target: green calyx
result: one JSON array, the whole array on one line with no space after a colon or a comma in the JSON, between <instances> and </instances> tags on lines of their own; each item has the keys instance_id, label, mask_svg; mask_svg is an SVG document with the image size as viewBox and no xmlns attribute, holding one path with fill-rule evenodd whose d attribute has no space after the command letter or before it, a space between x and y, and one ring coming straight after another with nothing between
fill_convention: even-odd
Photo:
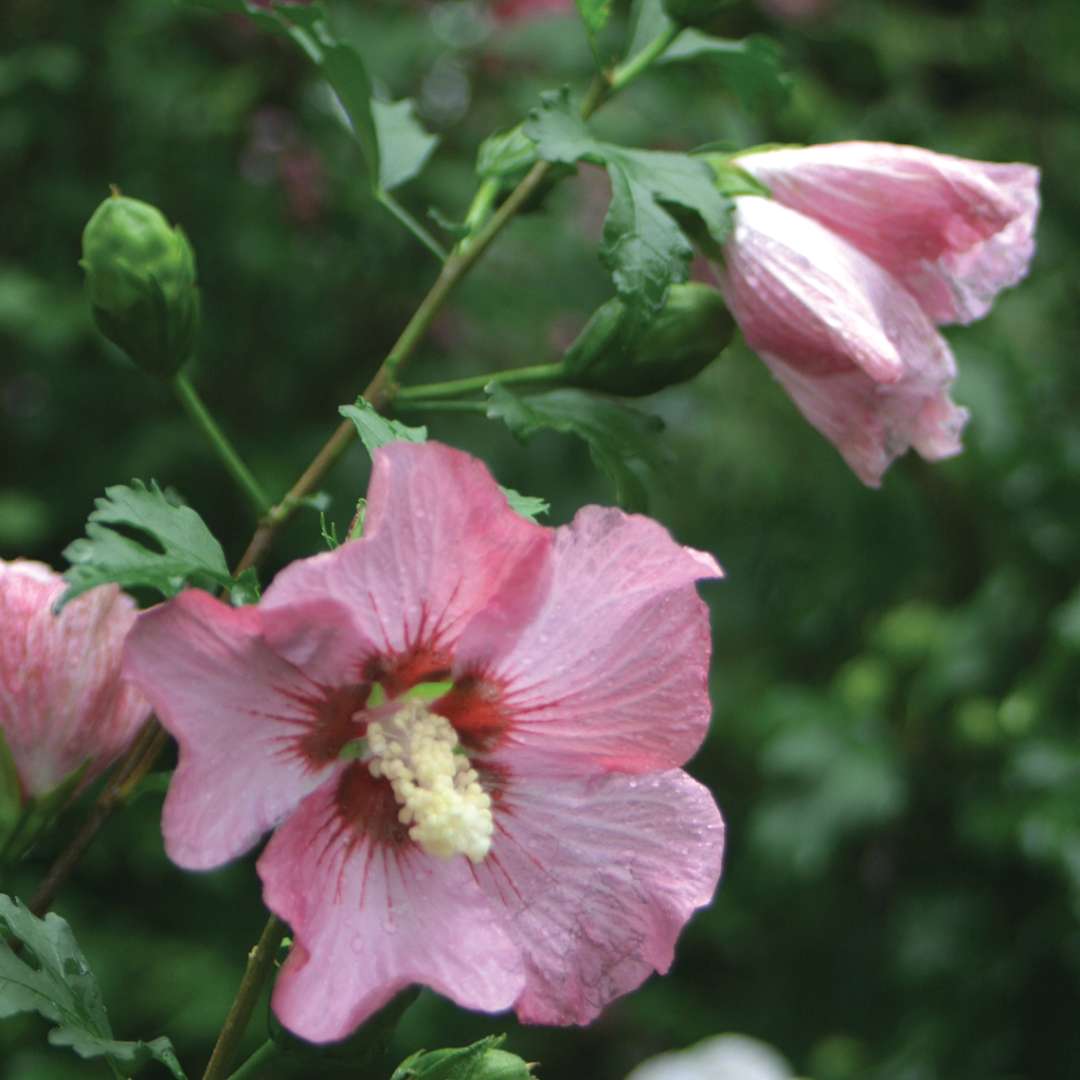
<instances>
[{"instance_id":1,"label":"green calyx","mask_svg":"<svg viewBox=\"0 0 1080 1080\"><path fill-rule=\"evenodd\" d=\"M708 27L722 10L732 5L733 0L663 0L663 8L668 17L681 26L690 27Z\"/></svg>"},{"instance_id":2,"label":"green calyx","mask_svg":"<svg viewBox=\"0 0 1080 1080\"><path fill-rule=\"evenodd\" d=\"M661 313L640 331L621 300L614 298L598 308L563 358L563 368L567 382L580 387L627 396L646 395L694 377L721 353L731 340L735 325L720 295L714 289L700 283L673 284Z\"/></svg>"},{"instance_id":3,"label":"green calyx","mask_svg":"<svg viewBox=\"0 0 1080 1080\"><path fill-rule=\"evenodd\" d=\"M85 270L87 292L95 322L102 334L127 353L142 370L165 379L182 369L194 351L199 323L199 304L194 253L180 228L171 226L160 212L150 204L115 193L100 204L83 230L81 267Z\"/></svg>"},{"instance_id":4,"label":"green calyx","mask_svg":"<svg viewBox=\"0 0 1080 1080\"><path fill-rule=\"evenodd\" d=\"M733 155L723 153L707 152L694 155L707 164L712 171L717 188L731 199L741 195L752 195L766 197L771 197L770 189L741 167ZM740 151L739 156L743 156L755 150Z\"/></svg>"},{"instance_id":5,"label":"green calyx","mask_svg":"<svg viewBox=\"0 0 1080 1080\"><path fill-rule=\"evenodd\" d=\"M445 1049L427 1052L421 1051L408 1058L394 1073L390 1080L535 1080L531 1065L516 1055L498 1048L504 1037L490 1036L468 1047Z\"/></svg>"}]
</instances>

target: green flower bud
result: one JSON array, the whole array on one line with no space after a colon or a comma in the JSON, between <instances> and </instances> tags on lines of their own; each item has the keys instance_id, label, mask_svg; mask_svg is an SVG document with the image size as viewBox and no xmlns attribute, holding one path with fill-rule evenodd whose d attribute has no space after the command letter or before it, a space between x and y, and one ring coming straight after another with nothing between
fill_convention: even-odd
<instances>
[{"instance_id":1,"label":"green flower bud","mask_svg":"<svg viewBox=\"0 0 1080 1080\"><path fill-rule=\"evenodd\" d=\"M694 377L722 352L731 339L735 325L719 293L702 283L673 284L662 312L640 333L635 332L627 318L625 306L617 297L600 306L562 359L568 381L581 387L629 396L643 396Z\"/></svg>"},{"instance_id":2,"label":"green flower bud","mask_svg":"<svg viewBox=\"0 0 1080 1080\"><path fill-rule=\"evenodd\" d=\"M427 1052L421 1051L411 1056L394 1072L390 1080L535 1080L531 1066L518 1056L498 1048L504 1037L487 1037L469 1047L445 1049Z\"/></svg>"},{"instance_id":3,"label":"green flower bud","mask_svg":"<svg viewBox=\"0 0 1080 1080\"><path fill-rule=\"evenodd\" d=\"M81 264L86 274L86 288L95 322L102 334L126 352L141 369L161 377L170 377L180 370L193 353L199 324L199 305L194 255L180 227L171 227L160 211L147 203L113 193L95 211L83 231Z\"/></svg>"},{"instance_id":4,"label":"green flower bud","mask_svg":"<svg viewBox=\"0 0 1080 1080\"><path fill-rule=\"evenodd\" d=\"M731 6L734 0L663 0L663 6L666 14L675 22L683 26L698 27L707 27L725 7Z\"/></svg>"}]
</instances>

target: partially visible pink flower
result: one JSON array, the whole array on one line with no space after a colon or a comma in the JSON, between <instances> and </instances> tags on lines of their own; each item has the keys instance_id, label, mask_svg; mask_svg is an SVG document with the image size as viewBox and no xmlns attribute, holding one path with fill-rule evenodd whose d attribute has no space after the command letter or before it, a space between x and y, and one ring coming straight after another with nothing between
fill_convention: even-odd
<instances>
[{"instance_id":1,"label":"partially visible pink flower","mask_svg":"<svg viewBox=\"0 0 1080 1080\"><path fill-rule=\"evenodd\" d=\"M585 508L568 527L546 529L515 514L481 462L445 446L395 443L376 452L363 538L290 566L277 577L257 607L233 609L196 590L143 614L127 648L127 669L179 742L179 762L163 811L167 852L183 867L213 868L248 851L265 831L279 826L258 862L266 904L291 926L295 944L274 988L273 1007L285 1025L311 1042L339 1040L410 983L423 983L466 1007L492 1011L512 1008L528 1023L586 1023L608 1003L672 962L675 938L693 911L710 901L720 872L723 826L711 795L679 768L700 744L708 725L708 618L693 582L721 573L712 557L680 546L655 522L611 509ZM434 701L408 695L412 687L445 682Z\"/></svg>"},{"instance_id":2,"label":"partially visible pink flower","mask_svg":"<svg viewBox=\"0 0 1080 1080\"><path fill-rule=\"evenodd\" d=\"M968 323L986 314L998 293L1025 277L1034 251L1034 231L1039 205L1039 171L1031 165L979 162L907 146L867 142L845 142L753 153L737 158L738 164L768 187L777 201L825 225L887 269L912 292L935 323Z\"/></svg>"},{"instance_id":3,"label":"partially visible pink flower","mask_svg":"<svg viewBox=\"0 0 1080 1080\"><path fill-rule=\"evenodd\" d=\"M103 586L69 603L58 617L51 609L67 586L63 579L44 564L24 560L0 561L0 729L12 753L24 798L46 794L86 762L86 781L98 775L124 751L149 714L149 705L120 675L122 646L136 616L134 605L116 586Z\"/></svg>"},{"instance_id":4,"label":"partially visible pink flower","mask_svg":"<svg viewBox=\"0 0 1080 1080\"><path fill-rule=\"evenodd\" d=\"M891 461L912 446L929 461L957 454L967 413L949 399L949 387L957 372L951 351L913 296L887 271L828 229L770 199L746 195L736 199L734 234L724 248L725 267L718 269L720 288L750 347L758 353L810 423L832 442L864 483L876 487Z\"/></svg>"}]
</instances>

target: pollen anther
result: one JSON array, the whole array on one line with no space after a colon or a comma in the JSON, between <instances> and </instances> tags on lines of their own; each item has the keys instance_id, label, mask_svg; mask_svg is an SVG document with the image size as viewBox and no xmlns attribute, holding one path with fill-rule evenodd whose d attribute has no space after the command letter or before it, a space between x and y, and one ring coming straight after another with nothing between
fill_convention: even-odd
<instances>
[{"instance_id":1,"label":"pollen anther","mask_svg":"<svg viewBox=\"0 0 1080 1080\"><path fill-rule=\"evenodd\" d=\"M483 790L477 773L460 749L457 733L445 717L428 711L420 701L410 699L386 722L371 721L365 733L371 756L368 766L372 777L388 779L400 807L399 822L410 826L408 835L428 853L447 860L461 853L477 863L489 852L494 828L490 796Z\"/></svg>"}]
</instances>

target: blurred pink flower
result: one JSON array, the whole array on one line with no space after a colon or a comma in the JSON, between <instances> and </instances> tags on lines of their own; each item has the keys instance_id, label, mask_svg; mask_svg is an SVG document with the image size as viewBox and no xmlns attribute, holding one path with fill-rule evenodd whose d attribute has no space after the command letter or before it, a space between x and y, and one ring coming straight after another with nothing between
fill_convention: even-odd
<instances>
[{"instance_id":1,"label":"blurred pink flower","mask_svg":"<svg viewBox=\"0 0 1080 1080\"><path fill-rule=\"evenodd\" d=\"M912 446L928 461L958 454L967 413L950 401L948 389L956 373L952 352L912 294L882 267L826 227L770 199L747 195L736 199L734 232L724 249L725 266L718 269L720 287L750 347L757 351L809 422L832 442L864 483L876 487L891 461Z\"/></svg>"},{"instance_id":2,"label":"blurred pink flower","mask_svg":"<svg viewBox=\"0 0 1080 1080\"><path fill-rule=\"evenodd\" d=\"M776 201L818 221L874 259L913 292L934 323L970 322L986 314L999 292L1025 277L1034 251L1034 231L1039 205L1039 171L1031 165L978 162L908 146L866 142L846 142L747 154L736 159L739 165L768 187Z\"/></svg>"},{"instance_id":3,"label":"blurred pink flower","mask_svg":"<svg viewBox=\"0 0 1080 1080\"><path fill-rule=\"evenodd\" d=\"M699 746L708 725L709 619L693 583L721 573L712 557L677 545L657 523L612 509L585 507L568 527L546 529L515 514L481 462L442 445L396 443L376 452L363 538L290 566L278 576L257 607L233 609L194 589L142 616L127 649L127 669L179 742L179 764L165 804L163 826L168 853L185 868L213 868L250 850L264 832L280 825L257 863L267 905L291 926L295 943L274 990L273 1007L285 1025L311 1042L341 1039L409 983L422 983L467 1007L492 1011L513 1007L524 1022L587 1023L611 1000L671 964L676 936L693 911L710 901L720 870L724 827L711 795L679 768ZM444 681L435 701L406 696L412 687Z\"/></svg>"},{"instance_id":4,"label":"blurred pink flower","mask_svg":"<svg viewBox=\"0 0 1080 1080\"><path fill-rule=\"evenodd\" d=\"M103 586L69 603L58 617L51 608L65 590L66 581L44 564L24 560L0 561L0 729L12 753L24 797L38 797L53 789L86 762L85 781L97 776L123 752L149 714L149 706L137 692L120 678L122 643L136 618L134 604L115 586Z\"/></svg>"}]
</instances>

